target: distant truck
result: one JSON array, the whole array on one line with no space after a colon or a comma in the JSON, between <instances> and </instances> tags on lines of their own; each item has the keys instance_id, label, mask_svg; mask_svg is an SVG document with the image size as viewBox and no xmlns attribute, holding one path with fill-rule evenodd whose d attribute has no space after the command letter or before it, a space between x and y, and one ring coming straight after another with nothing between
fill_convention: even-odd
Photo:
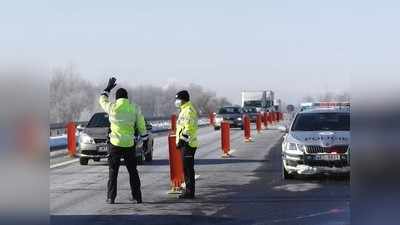
<instances>
[{"instance_id":1,"label":"distant truck","mask_svg":"<svg viewBox=\"0 0 400 225\"><path fill-rule=\"evenodd\" d=\"M254 107L256 108L258 112L265 111L271 111L271 110L274 106L274 92L269 90L265 90L263 91L242 91L242 107L245 108Z\"/></svg>"}]
</instances>

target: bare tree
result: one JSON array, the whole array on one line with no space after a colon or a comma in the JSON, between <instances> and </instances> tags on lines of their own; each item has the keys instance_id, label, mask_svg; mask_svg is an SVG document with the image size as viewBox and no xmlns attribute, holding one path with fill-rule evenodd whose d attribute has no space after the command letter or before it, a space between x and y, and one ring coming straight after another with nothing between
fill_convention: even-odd
<instances>
[{"instance_id":1,"label":"bare tree","mask_svg":"<svg viewBox=\"0 0 400 225\"><path fill-rule=\"evenodd\" d=\"M87 81L81 78L79 74L74 70L73 66L66 66L68 67L55 69L51 78L49 91L50 97L50 122L64 122L73 120L74 121L79 120L81 113L85 110L91 110L94 105L93 98L94 100L94 93L93 86Z\"/></svg>"},{"instance_id":2,"label":"bare tree","mask_svg":"<svg viewBox=\"0 0 400 225\"><path fill-rule=\"evenodd\" d=\"M88 120L93 113L98 112L102 110L98 103L98 97L104 87L99 86L81 78L72 65L64 68L58 68L54 70L50 83L50 123L83 120ZM174 102L176 93L180 90L186 89L190 92L192 102L198 110L200 114L204 114L216 111L220 106L230 105L230 102L225 98L218 98L214 92L204 90L200 85L192 84L184 86L172 84L166 87L160 87L149 85L135 86L137 87L127 86L123 86L128 90L129 98L139 106L146 117L154 117L167 116L177 112ZM110 96L114 96L115 89Z\"/></svg>"}]
</instances>

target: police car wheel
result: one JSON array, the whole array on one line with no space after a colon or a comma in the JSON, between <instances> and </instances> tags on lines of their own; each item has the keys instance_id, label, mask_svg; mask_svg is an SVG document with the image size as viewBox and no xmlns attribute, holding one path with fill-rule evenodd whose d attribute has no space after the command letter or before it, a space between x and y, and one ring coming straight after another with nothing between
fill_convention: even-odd
<instances>
[{"instance_id":1,"label":"police car wheel","mask_svg":"<svg viewBox=\"0 0 400 225\"><path fill-rule=\"evenodd\" d=\"M88 165L89 158L88 160L88 158L81 157L79 161L80 161L80 165Z\"/></svg>"}]
</instances>

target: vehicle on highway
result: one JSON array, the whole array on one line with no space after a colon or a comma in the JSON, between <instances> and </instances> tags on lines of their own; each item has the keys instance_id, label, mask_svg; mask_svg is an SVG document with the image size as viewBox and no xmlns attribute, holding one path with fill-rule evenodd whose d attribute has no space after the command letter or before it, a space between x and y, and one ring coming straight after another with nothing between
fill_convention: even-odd
<instances>
[{"instance_id":1,"label":"vehicle on highway","mask_svg":"<svg viewBox=\"0 0 400 225\"><path fill-rule=\"evenodd\" d=\"M255 107L245 107L241 110L243 110L243 114L248 116L251 122L256 122L257 118L257 117L259 114L259 112L257 112L257 108Z\"/></svg>"},{"instance_id":2,"label":"vehicle on highway","mask_svg":"<svg viewBox=\"0 0 400 225\"><path fill-rule=\"evenodd\" d=\"M350 175L350 108L336 107L330 107L328 108L315 108L306 110L298 113L292 123L289 129L286 129L287 133L282 144L283 178L288 179L294 178L296 174L306 175L321 174L339 174Z\"/></svg>"},{"instance_id":3,"label":"vehicle on highway","mask_svg":"<svg viewBox=\"0 0 400 225\"><path fill-rule=\"evenodd\" d=\"M274 102L274 92L269 90L263 90L261 91L242 91L241 96L242 94L242 106L243 108L248 107L255 107L259 113L260 112L272 111Z\"/></svg>"},{"instance_id":4,"label":"vehicle on highway","mask_svg":"<svg viewBox=\"0 0 400 225\"><path fill-rule=\"evenodd\" d=\"M244 129L243 128L243 120L242 122L243 113L242 108L238 106L227 106L229 107L224 107L220 108L215 118L214 129L218 131L221 127L221 122L223 121L227 121L229 122L231 127Z\"/></svg>"},{"instance_id":5,"label":"vehicle on highway","mask_svg":"<svg viewBox=\"0 0 400 225\"><path fill-rule=\"evenodd\" d=\"M80 165L87 165L89 160L91 159L97 162L104 158L108 158L109 154L109 131L110 123L108 118L108 114L104 112L96 113L91 117L88 123L79 134L79 142L78 149L80 160ZM146 120L146 124L147 134L143 137L139 137L139 135L135 135L134 140L135 138L136 155L138 164L141 165L145 161L150 162L153 158L153 152L154 138L151 131L153 126Z\"/></svg>"}]
</instances>

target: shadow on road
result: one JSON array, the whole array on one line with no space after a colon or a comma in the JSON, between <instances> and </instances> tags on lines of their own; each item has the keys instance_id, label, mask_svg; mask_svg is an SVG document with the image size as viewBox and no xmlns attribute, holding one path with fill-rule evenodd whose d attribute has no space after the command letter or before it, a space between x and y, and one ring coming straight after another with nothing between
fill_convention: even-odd
<instances>
[{"instance_id":1,"label":"shadow on road","mask_svg":"<svg viewBox=\"0 0 400 225\"><path fill-rule=\"evenodd\" d=\"M304 224L333 224L350 224L349 214L350 190L350 183L348 177L332 176L320 176L302 177L292 180L283 180L282 175L281 142L278 142L271 150L264 160L263 165L256 170L254 175L255 179L246 185L222 185L214 187L220 193L229 193L224 199L231 200L224 204L224 208L214 215L219 216L224 215L230 218L238 218L228 224L241 224L243 219L247 219L248 224L277 224L281 225ZM217 192L210 195L218 196Z\"/></svg>"},{"instance_id":2,"label":"shadow on road","mask_svg":"<svg viewBox=\"0 0 400 225\"><path fill-rule=\"evenodd\" d=\"M159 225L173 224L175 225L202 224L229 224L233 219L227 218L206 216L186 215L123 215L83 215L81 216L51 216L50 220L50 224L55 225L85 225L92 224L90 225L103 224L121 225L134 224Z\"/></svg>"},{"instance_id":3,"label":"shadow on road","mask_svg":"<svg viewBox=\"0 0 400 225\"><path fill-rule=\"evenodd\" d=\"M253 160L235 159L233 156L232 158L224 159L219 158L215 159L196 159L195 161L195 165L213 165L228 164L247 163L258 163L267 161L265 160ZM169 165L169 160L153 160L152 162L147 165L156 165L160 166L165 165Z\"/></svg>"},{"instance_id":4,"label":"shadow on road","mask_svg":"<svg viewBox=\"0 0 400 225\"><path fill-rule=\"evenodd\" d=\"M265 159L255 160L235 159L233 156L232 158L224 159L219 158L215 159L196 159L195 161L195 165L215 165L228 164L249 163L263 163L268 161ZM152 162L146 162L145 161L143 165L140 166L164 166L169 165L169 160L167 159L161 159L157 160L153 160ZM93 163L88 166L108 166L108 164L105 160L101 162ZM125 165L123 161L121 161L121 165Z\"/></svg>"}]
</instances>

